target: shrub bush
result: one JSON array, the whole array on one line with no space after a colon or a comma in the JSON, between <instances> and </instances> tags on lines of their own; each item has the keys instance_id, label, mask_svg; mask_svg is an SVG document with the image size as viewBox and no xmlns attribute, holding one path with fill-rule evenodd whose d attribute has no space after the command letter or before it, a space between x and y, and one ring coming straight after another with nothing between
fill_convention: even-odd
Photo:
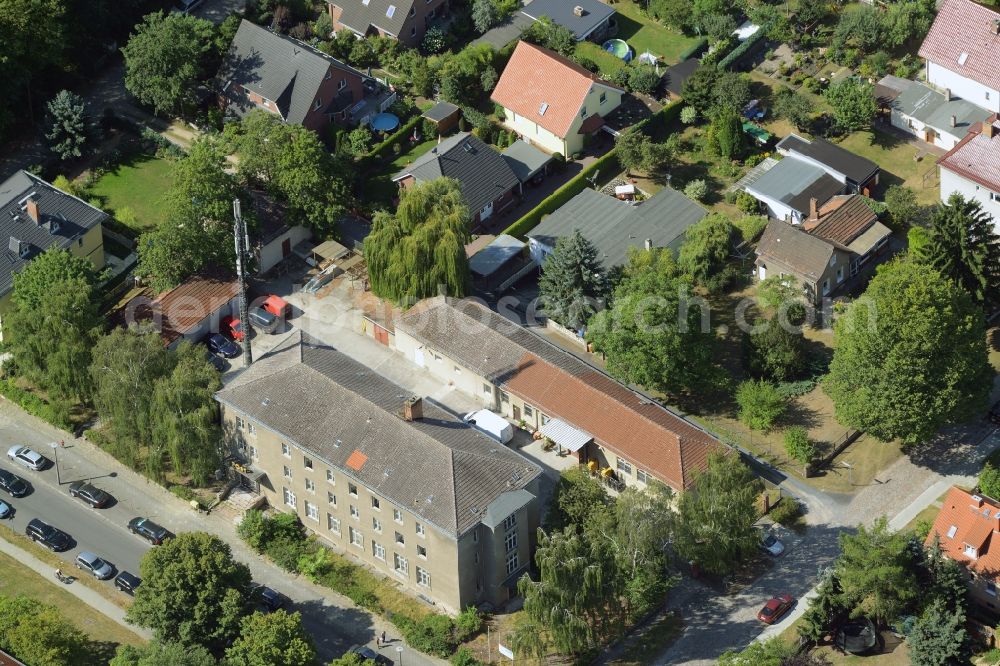
<instances>
[{"instance_id":1,"label":"shrub bush","mask_svg":"<svg viewBox=\"0 0 1000 666\"><path fill-rule=\"evenodd\" d=\"M775 385L764 380L750 380L742 382L738 387L735 396L739 409L739 417L742 422L753 430L767 431L773 428L777 421L784 413L787 407L787 399L779 394Z\"/></svg>"},{"instance_id":2,"label":"shrub bush","mask_svg":"<svg viewBox=\"0 0 1000 666\"><path fill-rule=\"evenodd\" d=\"M263 512L257 509L253 509L246 512L237 527L237 534L253 549L259 553L263 552L265 546L266 524L266 519Z\"/></svg>"},{"instance_id":3,"label":"shrub bush","mask_svg":"<svg viewBox=\"0 0 1000 666\"><path fill-rule=\"evenodd\" d=\"M700 202L704 200L708 193L708 189L706 181L702 179L697 179L689 182L684 189L684 194L690 198Z\"/></svg>"},{"instance_id":4,"label":"shrub bush","mask_svg":"<svg viewBox=\"0 0 1000 666\"><path fill-rule=\"evenodd\" d=\"M749 215L757 213L760 209L760 205L757 199L752 195L745 191L741 191L736 194L736 205L739 209L742 212ZM765 220L765 227L766 225L766 217ZM762 226L761 231L764 230Z\"/></svg>"},{"instance_id":5,"label":"shrub bush","mask_svg":"<svg viewBox=\"0 0 1000 666\"><path fill-rule=\"evenodd\" d=\"M70 420L70 403L63 401L51 401L47 402L39 396L16 385L12 378L0 380L0 393L30 414L64 430L72 430L73 426Z\"/></svg>"},{"instance_id":6,"label":"shrub bush","mask_svg":"<svg viewBox=\"0 0 1000 666\"><path fill-rule=\"evenodd\" d=\"M815 388L816 382L815 378L804 379L804 380L785 382L781 382L777 384L777 391L783 397L788 398L800 396L810 392Z\"/></svg>"},{"instance_id":7,"label":"shrub bush","mask_svg":"<svg viewBox=\"0 0 1000 666\"><path fill-rule=\"evenodd\" d=\"M483 624L483 620L478 611L474 606L469 606L458 615L455 621L455 640L459 643L463 643L478 634L482 630Z\"/></svg>"},{"instance_id":8,"label":"shrub bush","mask_svg":"<svg viewBox=\"0 0 1000 666\"><path fill-rule=\"evenodd\" d=\"M982 494L992 499L1000 499L1000 470L995 467L988 461L983 467L980 474L978 482L978 487Z\"/></svg>"},{"instance_id":9,"label":"shrub bush","mask_svg":"<svg viewBox=\"0 0 1000 666\"><path fill-rule=\"evenodd\" d=\"M171 485L169 488L170 492L181 499L189 502L197 499L192 489L186 486L180 485Z\"/></svg>"},{"instance_id":10,"label":"shrub bush","mask_svg":"<svg viewBox=\"0 0 1000 666\"><path fill-rule=\"evenodd\" d=\"M697 110L692 106L686 106L681 110L680 115L681 122L687 125L693 124L697 119Z\"/></svg>"},{"instance_id":11,"label":"shrub bush","mask_svg":"<svg viewBox=\"0 0 1000 666\"><path fill-rule=\"evenodd\" d=\"M266 547L266 553L271 560L280 567L290 572L297 572L300 558L312 552L315 547L310 541L301 536L282 535L269 541Z\"/></svg>"},{"instance_id":12,"label":"shrub bush","mask_svg":"<svg viewBox=\"0 0 1000 666\"><path fill-rule=\"evenodd\" d=\"M802 512L801 506L794 498L788 497L784 497L778 503L769 513L771 519L787 528L797 528Z\"/></svg>"},{"instance_id":13,"label":"shrub bush","mask_svg":"<svg viewBox=\"0 0 1000 666\"><path fill-rule=\"evenodd\" d=\"M746 39L718 61L717 68L721 70L728 69L739 64L740 59L758 45L765 36L766 30L759 30L753 35Z\"/></svg>"},{"instance_id":14,"label":"shrub bush","mask_svg":"<svg viewBox=\"0 0 1000 666\"><path fill-rule=\"evenodd\" d=\"M400 630L404 639L411 647L434 656L447 657L452 654L456 646L454 639L454 625L451 619L447 616L439 614L432 614L418 620L407 618L401 621L394 617L394 622Z\"/></svg>"},{"instance_id":15,"label":"shrub bush","mask_svg":"<svg viewBox=\"0 0 1000 666\"><path fill-rule=\"evenodd\" d=\"M469 648L462 646L451 657L450 661L453 666L480 666L484 663L477 659Z\"/></svg>"}]
</instances>

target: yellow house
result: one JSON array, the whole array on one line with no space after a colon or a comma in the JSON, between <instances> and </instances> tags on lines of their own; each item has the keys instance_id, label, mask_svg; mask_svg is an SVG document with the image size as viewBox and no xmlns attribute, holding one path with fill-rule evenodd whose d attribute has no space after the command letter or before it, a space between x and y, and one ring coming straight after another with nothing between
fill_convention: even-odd
<instances>
[{"instance_id":1,"label":"yellow house","mask_svg":"<svg viewBox=\"0 0 1000 666\"><path fill-rule=\"evenodd\" d=\"M568 59L548 49L522 41L518 43L491 96L491 100L503 107L505 116L504 125L518 134L523 139L549 152L570 156L582 150L588 138L604 127L606 117L620 105L624 91Z\"/></svg>"},{"instance_id":2,"label":"yellow house","mask_svg":"<svg viewBox=\"0 0 1000 666\"><path fill-rule=\"evenodd\" d=\"M63 191L22 169L0 184L0 231L7 241L6 259L0 272L0 327L4 313L9 309L14 275L40 253L52 247L66 250L78 256L90 259L98 271L104 267L102 224L108 214Z\"/></svg>"}]
</instances>

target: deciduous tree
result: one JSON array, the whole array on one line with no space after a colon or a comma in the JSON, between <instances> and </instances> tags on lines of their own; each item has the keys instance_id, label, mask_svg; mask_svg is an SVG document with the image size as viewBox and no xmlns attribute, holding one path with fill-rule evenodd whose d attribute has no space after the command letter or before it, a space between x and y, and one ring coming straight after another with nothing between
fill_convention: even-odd
<instances>
[{"instance_id":1,"label":"deciduous tree","mask_svg":"<svg viewBox=\"0 0 1000 666\"><path fill-rule=\"evenodd\" d=\"M625 382L638 384L652 390L673 394L708 384L714 377L714 333L702 322L706 314L701 306L690 301L691 285L681 277L670 249L631 251L621 280L615 290L611 308L599 312L592 317L588 326L587 338L606 358L608 372Z\"/></svg>"},{"instance_id":2,"label":"deciduous tree","mask_svg":"<svg viewBox=\"0 0 1000 666\"><path fill-rule=\"evenodd\" d=\"M834 110L834 117L838 126L847 131L855 131L869 128L878 110L878 103L875 97L873 86L869 83L846 78L832 85L827 91L825 95Z\"/></svg>"},{"instance_id":3,"label":"deciduous tree","mask_svg":"<svg viewBox=\"0 0 1000 666\"><path fill-rule=\"evenodd\" d=\"M754 526L758 518L757 499L762 489L761 483L742 462L736 452L729 455L714 454L709 457L707 469L696 474L692 488L681 493L678 503L679 517L677 523L674 546L680 557L694 562L704 571L721 575L731 572L757 549L759 536Z\"/></svg>"},{"instance_id":4,"label":"deciduous tree","mask_svg":"<svg viewBox=\"0 0 1000 666\"><path fill-rule=\"evenodd\" d=\"M611 503L611 499L601 483L596 479L582 466L574 466L562 472L553 494L551 506L546 518L549 528L558 532L567 527L583 528L594 513L604 511Z\"/></svg>"},{"instance_id":5,"label":"deciduous tree","mask_svg":"<svg viewBox=\"0 0 1000 666\"><path fill-rule=\"evenodd\" d=\"M270 614L256 612L242 619L240 630L240 635L232 645L226 649L226 660L231 663L246 666L312 666L317 658L311 639L302 626L299 612L288 613L282 609Z\"/></svg>"},{"instance_id":6,"label":"deciduous tree","mask_svg":"<svg viewBox=\"0 0 1000 666\"><path fill-rule=\"evenodd\" d=\"M922 250L922 255L927 263L936 269L944 276L952 279L960 285L980 304L995 303L1000 297L1000 238L994 228L994 221L989 213L985 212L979 202L972 199L968 200L958 193L953 193L946 204L939 206L931 217L928 242Z\"/></svg>"},{"instance_id":7,"label":"deciduous tree","mask_svg":"<svg viewBox=\"0 0 1000 666\"><path fill-rule=\"evenodd\" d=\"M47 104L49 130L46 134L50 149L62 160L77 158L82 156L89 137L89 128L84 103L81 97L67 90L62 90Z\"/></svg>"},{"instance_id":8,"label":"deciduous tree","mask_svg":"<svg viewBox=\"0 0 1000 666\"><path fill-rule=\"evenodd\" d=\"M899 185L891 185L885 192L884 199L887 209L894 225L898 229L904 229L915 221L920 211L920 207L916 199L916 194L910 187Z\"/></svg>"},{"instance_id":9,"label":"deciduous tree","mask_svg":"<svg viewBox=\"0 0 1000 666\"><path fill-rule=\"evenodd\" d=\"M58 608L44 604L24 596L12 597L0 597L0 648L28 664L43 666L73 666L91 661L94 657L89 639L62 615Z\"/></svg>"},{"instance_id":10,"label":"deciduous tree","mask_svg":"<svg viewBox=\"0 0 1000 666\"><path fill-rule=\"evenodd\" d=\"M740 652L727 651L719 657L719 666L784 666L786 659L790 658L795 652L795 648L778 637L774 637L765 641L755 641Z\"/></svg>"},{"instance_id":11,"label":"deciduous tree","mask_svg":"<svg viewBox=\"0 0 1000 666\"><path fill-rule=\"evenodd\" d=\"M50 248L30 261L13 279L12 310L3 317L5 340L19 373L49 392L52 397L82 400L90 396L91 382L87 371L91 358L91 349L100 331L102 321L98 311L94 269L89 260L76 256L65 250Z\"/></svg>"},{"instance_id":12,"label":"deciduous tree","mask_svg":"<svg viewBox=\"0 0 1000 666\"><path fill-rule=\"evenodd\" d=\"M185 14L156 12L145 16L143 22L138 25L122 51L125 62L125 86L139 101L152 107L157 114L176 113L194 102L197 82L207 75L205 67L207 58L213 47L214 28L210 22Z\"/></svg>"},{"instance_id":13,"label":"deciduous tree","mask_svg":"<svg viewBox=\"0 0 1000 666\"><path fill-rule=\"evenodd\" d=\"M807 466L816 458L816 445L809 439L807 430L800 426L794 426L785 431L784 436L784 444L786 452L792 459L801 464Z\"/></svg>"},{"instance_id":14,"label":"deciduous tree","mask_svg":"<svg viewBox=\"0 0 1000 666\"><path fill-rule=\"evenodd\" d=\"M199 645L190 645L186 646L178 642L164 641L154 639L147 644L142 646L123 644L118 647L115 657L109 662L109 666L216 666L217 661L205 648Z\"/></svg>"},{"instance_id":15,"label":"deciduous tree","mask_svg":"<svg viewBox=\"0 0 1000 666\"><path fill-rule=\"evenodd\" d=\"M744 356L749 372L756 377L763 377L779 382L788 381L802 373L805 368L807 360L805 339L801 330L793 330L787 317L783 322L780 314L755 323L753 329L744 336Z\"/></svg>"},{"instance_id":16,"label":"deciduous tree","mask_svg":"<svg viewBox=\"0 0 1000 666\"><path fill-rule=\"evenodd\" d=\"M726 159L731 160L740 158L746 149L746 135L743 130L740 117L735 108L727 106L719 110L713 118L711 132L720 155Z\"/></svg>"},{"instance_id":17,"label":"deciduous tree","mask_svg":"<svg viewBox=\"0 0 1000 666\"><path fill-rule=\"evenodd\" d=\"M423 298L438 295L440 290L451 296L462 297L469 291L468 262L464 247L468 239L469 212L462 196L458 182L452 179L441 178L414 185L402 191L399 205L395 214L380 212L375 216L371 233L365 241L365 251L371 288L377 295L400 303L411 304Z\"/></svg>"},{"instance_id":18,"label":"deciduous tree","mask_svg":"<svg viewBox=\"0 0 1000 666\"><path fill-rule=\"evenodd\" d=\"M942 601L934 601L925 610L915 624L911 633L906 637L912 666L956 666L960 664L968 663L968 635L966 629L966 618L964 609L948 609Z\"/></svg>"},{"instance_id":19,"label":"deciduous tree","mask_svg":"<svg viewBox=\"0 0 1000 666\"><path fill-rule=\"evenodd\" d=\"M217 654L239 635L240 621L249 611L252 579L247 566L233 559L229 545L217 537L203 532L190 532L180 534L145 554L139 566L143 583L136 591L134 601L125 614L129 622L152 629L158 639L179 642L186 646L200 645Z\"/></svg>"},{"instance_id":20,"label":"deciduous tree","mask_svg":"<svg viewBox=\"0 0 1000 666\"><path fill-rule=\"evenodd\" d=\"M723 268L730 255L731 243L735 229L731 221L722 213L712 213L687 229L678 257L678 265L681 271L698 284L703 284Z\"/></svg>"},{"instance_id":21,"label":"deciduous tree","mask_svg":"<svg viewBox=\"0 0 1000 666\"><path fill-rule=\"evenodd\" d=\"M773 110L776 116L785 118L799 129L803 129L809 126L814 108L809 98L789 88L782 87L776 92L773 102Z\"/></svg>"},{"instance_id":22,"label":"deciduous tree","mask_svg":"<svg viewBox=\"0 0 1000 666\"><path fill-rule=\"evenodd\" d=\"M912 551L904 534L891 531L884 517L876 520L870 528L860 524L856 533L842 532L839 536L841 554L835 565L835 572L840 585L842 598L852 617L869 617L882 624L895 619L918 594Z\"/></svg>"},{"instance_id":23,"label":"deciduous tree","mask_svg":"<svg viewBox=\"0 0 1000 666\"><path fill-rule=\"evenodd\" d=\"M864 295L835 324L835 350L824 388L834 402L838 422L863 431L883 441L899 438L908 444L925 440L945 424L962 421L985 410L994 371L988 362L983 314L963 289L930 267L910 261L896 261L880 267Z\"/></svg>"},{"instance_id":24,"label":"deciduous tree","mask_svg":"<svg viewBox=\"0 0 1000 666\"><path fill-rule=\"evenodd\" d=\"M787 409L787 400L777 389L775 385L765 380L746 380L737 387L735 398L739 408L739 417L742 422L753 430L769 431Z\"/></svg>"},{"instance_id":25,"label":"deciduous tree","mask_svg":"<svg viewBox=\"0 0 1000 666\"><path fill-rule=\"evenodd\" d=\"M552 254L545 259L539 281L539 290L546 315L564 326L577 330L581 329L602 306L607 295L608 283L605 271L595 246L576 229L572 235L563 237L558 240Z\"/></svg>"},{"instance_id":26,"label":"deciduous tree","mask_svg":"<svg viewBox=\"0 0 1000 666\"><path fill-rule=\"evenodd\" d=\"M494 0L473 0L471 13L473 24L480 34L484 33L494 26L499 21L499 14Z\"/></svg>"}]
</instances>

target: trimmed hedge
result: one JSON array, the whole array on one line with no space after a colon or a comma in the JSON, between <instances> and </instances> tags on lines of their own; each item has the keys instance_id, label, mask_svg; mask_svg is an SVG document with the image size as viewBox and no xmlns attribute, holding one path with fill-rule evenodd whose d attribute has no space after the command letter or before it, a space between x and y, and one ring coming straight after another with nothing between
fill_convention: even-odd
<instances>
[{"instance_id":1,"label":"trimmed hedge","mask_svg":"<svg viewBox=\"0 0 1000 666\"><path fill-rule=\"evenodd\" d=\"M701 38L684 51L679 56L679 62L680 62L699 55L708 47L708 42L707 38Z\"/></svg>"},{"instance_id":2,"label":"trimmed hedge","mask_svg":"<svg viewBox=\"0 0 1000 666\"><path fill-rule=\"evenodd\" d=\"M385 157L392 148L392 146L404 140L422 120L422 116L418 113L400 128L381 143L376 145L365 157L367 159L376 159Z\"/></svg>"},{"instance_id":3,"label":"trimmed hedge","mask_svg":"<svg viewBox=\"0 0 1000 666\"><path fill-rule=\"evenodd\" d=\"M552 213L582 191L588 186L588 178L598 170L606 174L610 169L614 174L622 169L616 149L612 149L578 174L542 201L534 208L501 232L524 240L526 234L541 222L544 216ZM679 100L668 105L655 114L636 124L633 129L640 131L645 131L654 124L666 124L677 118L684 104Z\"/></svg>"},{"instance_id":4,"label":"trimmed hedge","mask_svg":"<svg viewBox=\"0 0 1000 666\"><path fill-rule=\"evenodd\" d=\"M759 29L756 33L742 42L717 63L716 67L721 70L728 69L748 53L760 42L765 38L764 29Z\"/></svg>"}]
</instances>

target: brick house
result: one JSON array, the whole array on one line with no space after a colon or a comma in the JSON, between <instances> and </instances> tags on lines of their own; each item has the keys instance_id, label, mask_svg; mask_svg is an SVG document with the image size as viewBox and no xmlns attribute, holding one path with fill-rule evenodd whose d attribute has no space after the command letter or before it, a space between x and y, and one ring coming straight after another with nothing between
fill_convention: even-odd
<instances>
[{"instance_id":1,"label":"brick house","mask_svg":"<svg viewBox=\"0 0 1000 666\"><path fill-rule=\"evenodd\" d=\"M463 198L470 211L472 229L476 228L491 216L501 213L515 203L515 192L520 190L521 183L508 162L493 148L467 132L459 132L443 141L395 175L392 180L404 189L416 183L447 177L458 180Z\"/></svg>"},{"instance_id":2,"label":"brick house","mask_svg":"<svg viewBox=\"0 0 1000 666\"><path fill-rule=\"evenodd\" d=\"M996 613L1000 607L997 597L1000 580L1000 503L992 499L971 493L957 487L952 487L945 497L943 504L925 541L925 546L930 546L937 536L943 556L960 563L968 572L969 598L979 605Z\"/></svg>"},{"instance_id":3,"label":"brick house","mask_svg":"<svg viewBox=\"0 0 1000 666\"><path fill-rule=\"evenodd\" d=\"M943 203L954 193L960 194L967 200L979 202L984 210L992 216L995 229L1000 230L1000 117L996 113L985 121L972 128L958 144L938 160L940 180L940 197Z\"/></svg>"},{"instance_id":4,"label":"brick house","mask_svg":"<svg viewBox=\"0 0 1000 666\"><path fill-rule=\"evenodd\" d=\"M370 35L377 35L394 38L407 46L414 47L420 45L428 29L437 20L447 14L449 6L448 0L334 0L328 2L328 10L336 30L348 29L361 38Z\"/></svg>"},{"instance_id":5,"label":"brick house","mask_svg":"<svg viewBox=\"0 0 1000 666\"><path fill-rule=\"evenodd\" d=\"M366 75L305 43L273 32L243 19L216 79L221 103L228 112L240 117L257 108L279 115L287 123L300 125L319 132L332 122L344 125L358 124L387 107L396 96Z\"/></svg>"}]
</instances>

